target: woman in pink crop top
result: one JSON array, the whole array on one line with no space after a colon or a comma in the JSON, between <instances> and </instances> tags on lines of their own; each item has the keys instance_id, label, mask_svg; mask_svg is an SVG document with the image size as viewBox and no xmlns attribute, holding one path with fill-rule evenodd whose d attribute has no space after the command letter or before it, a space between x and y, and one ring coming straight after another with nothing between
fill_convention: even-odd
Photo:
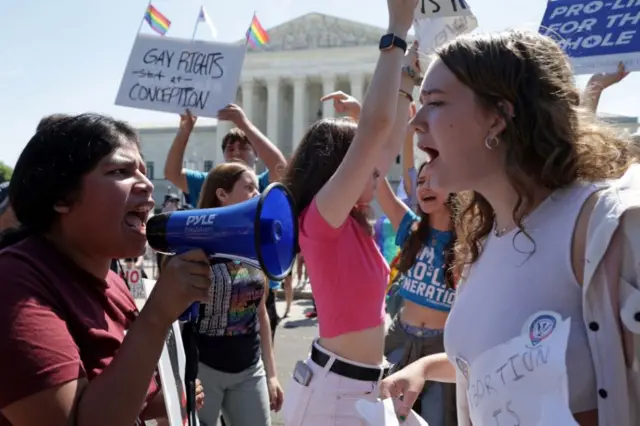
<instances>
[{"instance_id":1,"label":"woman in pink crop top","mask_svg":"<svg viewBox=\"0 0 640 426\"><path fill-rule=\"evenodd\" d=\"M283 413L286 426L343 425L361 425L365 421L358 413L355 403L360 399L376 400L377 396L376 386L385 374L383 363L385 290L389 269L374 241L366 213L374 192L376 178L386 173L400 150L399 139L389 135L402 133L406 127L415 78L418 73L417 48L413 48L405 56L407 32L412 23L417 0L388 0L390 23L388 32L381 40L381 53L357 123L349 119L323 119L312 125L298 146L286 171L284 181L291 191L300 212L300 251L304 257L317 306L320 336L312 345L310 357L296 365L285 399ZM350 98L340 92L325 96L324 100L332 99L338 105L349 104Z\"/></svg>"}]
</instances>

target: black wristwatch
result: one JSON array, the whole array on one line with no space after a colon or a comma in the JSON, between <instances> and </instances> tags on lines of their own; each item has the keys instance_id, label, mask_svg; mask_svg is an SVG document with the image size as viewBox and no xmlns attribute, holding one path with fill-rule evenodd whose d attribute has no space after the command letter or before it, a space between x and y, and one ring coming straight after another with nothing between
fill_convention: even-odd
<instances>
[{"instance_id":1,"label":"black wristwatch","mask_svg":"<svg viewBox=\"0 0 640 426\"><path fill-rule=\"evenodd\" d=\"M407 48L407 42L404 40L398 37L392 33L382 36L380 41L379 48L382 51L389 50L395 47L399 48L406 52Z\"/></svg>"}]
</instances>

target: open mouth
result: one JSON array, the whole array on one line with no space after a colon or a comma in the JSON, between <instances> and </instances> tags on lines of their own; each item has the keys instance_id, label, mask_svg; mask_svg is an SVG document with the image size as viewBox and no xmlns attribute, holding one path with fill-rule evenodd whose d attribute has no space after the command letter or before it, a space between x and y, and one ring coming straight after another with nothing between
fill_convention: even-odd
<instances>
[{"instance_id":1,"label":"open mouth","mask_svg":"<svg viewBox=\"0 0 640 426\"><path fill-rule=\"evenodd\" d=\"M421 201L426 202L431 202L436 200L438 198L434 196L426 196L422 198Z\"/></svg>"},{"instance_id":2,"label":"open mouth","mask_svg":"<svg viewBox=\"0 0 640 426\"><path fill-rule=\"evenodd\" d=\"M148 202L138 206L126 213L124 220L125 224L132 229L138 232L144 233L149 214L152 209L154 204L152 202Z\"/></svg>"},{"instance_id":3,"label":"open mouth","mask_svg":"<svg viewBox=\"0 0 640 426\"><path fill-rule=\"evenodd\" d=\"M423 147L422 149L427 155L427 162L429 163L435 160L439 155L439 151L435 149L426 147Z\"/></svg>"}]
</instances>

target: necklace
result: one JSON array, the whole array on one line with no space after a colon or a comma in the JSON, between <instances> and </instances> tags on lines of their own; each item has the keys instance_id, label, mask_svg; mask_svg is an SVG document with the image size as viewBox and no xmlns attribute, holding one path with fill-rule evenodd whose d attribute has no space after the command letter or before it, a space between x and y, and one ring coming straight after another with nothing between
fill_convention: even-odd
<instances>
[{"instance_id":1,"label":"necklace","mask_svg":"<svg viewBox=\"0 0 640 426\"><path fill-rule=\"evenodd\" d=\"M497 227L494 227L494 233L495 237L499 238L506 234L508 232L508 228L507 227L499 229Z\"/></svg>"}]
</instances>

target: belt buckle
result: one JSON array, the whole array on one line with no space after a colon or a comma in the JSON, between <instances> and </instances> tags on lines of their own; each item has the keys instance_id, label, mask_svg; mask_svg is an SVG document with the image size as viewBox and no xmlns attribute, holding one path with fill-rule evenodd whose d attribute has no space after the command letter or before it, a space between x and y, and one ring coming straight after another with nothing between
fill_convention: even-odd
<instances>
[{"instance_id":1,"label":"belt buckle","mask_svg":"<svg viewBox=\"0 0 640 426\"><path fill-rule=\"evenodd\" d=\"M418 330L417 331L416 336L421 337L424 335L424 331L420 329Z\"/></svg>"}]
</instances>

